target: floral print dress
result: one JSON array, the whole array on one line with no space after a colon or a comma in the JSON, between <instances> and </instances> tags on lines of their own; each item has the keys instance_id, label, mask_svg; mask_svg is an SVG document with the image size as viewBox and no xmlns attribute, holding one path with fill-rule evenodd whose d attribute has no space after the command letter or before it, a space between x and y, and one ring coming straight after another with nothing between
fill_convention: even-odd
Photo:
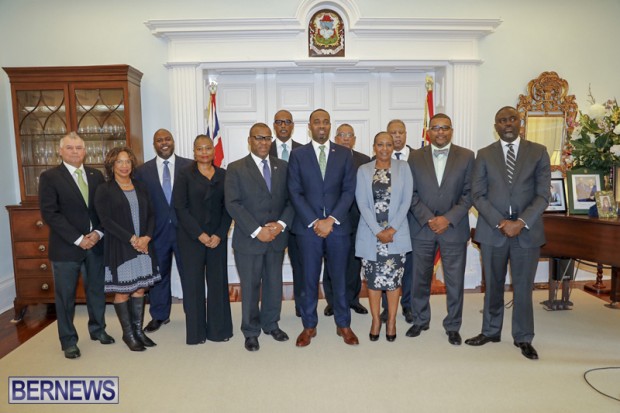
<instances>
[{"instance_id":1,"label":"floral print dress","mask_svg":"<svg viewBox=\"0 0 620 413\"><path fill-rule=\"evenodd\" d=\"M405 258L405 253L399 254L388 254L388 244L382 244L377 238L377 260L373 261L362 259L363 274L367 281L368 288L375 290L387 290L391 291L400 287L404 272ZM391 195L391 174L389 169L376 169L373 177L372 188L377 222L383 230L388 227L388 217Z\"/></svg>"}]
</instances>

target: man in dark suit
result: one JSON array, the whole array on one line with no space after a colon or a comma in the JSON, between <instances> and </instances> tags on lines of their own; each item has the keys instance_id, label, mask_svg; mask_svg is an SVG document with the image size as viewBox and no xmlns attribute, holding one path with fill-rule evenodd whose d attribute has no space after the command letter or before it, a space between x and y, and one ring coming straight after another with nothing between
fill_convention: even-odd
<instances>
[{"instance_id":1,"label":"man in dark suit","mask_svg":"<svg viewBox=\"0 0 620 413\"><path fill-rule=\"evenodd\" d=\"M450 344L460 345L462 340L459 332L462 322L465 265L470 232L468 212L472 204L471 195L471 177L474 161L474 152L451 143L453 131L451 120L446 114L438 113L429 120L429 133L431 144L413 152L410 157L410 166L413 176L413 195L409 223L413 247L413 272L412 305L414 323L407 333L407 337L415 337L430 327L431 311L429 303L435 256L439 247L447 293L447 315L442 322Z\"/></svg>"},{"instance_id":2,"label":"man in dark suit","mask_svg":"<svg viewBox=\"0 0 620 413\"><path fill-rule=\"evenodd\" d=\"M318 293L318 287L322 263L324 256L330 272L334 294L333 303L337 334L343 338L346 344L357 345L359 340L350 328L351 315L346 296L346 286L345 277L350 241L350 222L348 218L348 212L354 200L356 179L351 151L339 145L331 144L329 140L331 125L329 113L322 109L316 109L310 116L308 127L312 136L312 142L293 151L289 160L288 179L288 186L295 213L292 231L296 234L301 253L304 277L300 309L304 329L297 338L296 345L300 347L307 346L316 334Z\"/></svg>"},{"instance_id":3,"label":"man in dark suit","mask_svg":"<svg viewBox=\"0 0 620 413\"><path fill-rule=\"evenodd\" d=\"M104 282L103 243L99 242L104 233L94 207L94 197L97 186L104 181L102 173L96 169L84 166L83 162L86 154L84 142L74 131L60 139L59 153L63 164L41 173L39 184L39 196L42 218L50 228L49 239L49 258L52 264L58 331L62 349L66 358L72 359L80 357L81 353L77 346L78 335L73 323L75 311L75 298L78 276L82 274L89 317L88 328L91 339L106 344L114 343L114 339L105 332L105 305Z\"/></svg>"},{"instance_id":4,"label":"man in dark suit","mask_svg":"<svg viewBox=\"0 0 620 413\"><path fill-rule=\"evenodd\" d=\"M282 266L289 228L293 221L294 211L289 199L287 185L287 162L268 155L272 137L270 128L265 123L255 123L250 130L248 140L251 153L247 156L230 164L227 171L225 186L225 201L227 210L235 222L232 245L234 250L235 261L241 282L242 302L242 322L241 329L245 337L245 348L249 351L259 351L258 336L262 330L277 341L287 341L289 336L277 326L280 319L282 296Z\"/></svg>"},{"instance_id":5,"label":"man in dark suit","mask_svg":"<svg viewBox=\"0 0 620 413\"><path fill-rule=\"evenodd\" d=\"M406 127L403 121L398 119L394 119L389 122L387 126L387 131L392 137L394 141L394 150L392 156L393 159L399 159L408 161L411 167L411 155L413 152L413 148L406 144L407 138L407 134ZM413 256L410 251L406 256L406 260L404 272L402 280L402 288L401 303L402 313L407 323L413 323L412 302L412 294L413 264ZM382 300L383 311L381 315L382 322L387 322L387 300L384 292Z\"/></svg>"},{"instance_id":6,"label":"man in dark suit","mask_svg":"<svg viewBox=\"0 0 620 413\"><path fill-rule=\"evenodd\" d=\"M495 114L495 129L500 137L499 141L479 150L475 162L472 181L473 203L479 213L475 236L475 240L481 244L482 261L486 284L482 330L481 334L464 342L469 345L478 346L501 340L504 308L504 286L509 260L514 294L514 305L512 319L512 334L514 343L527 359L537 359L538 355L531 343L534 336L534 325L532 301L532 290L540 253L540 248L545 242L542 215L549 203L550 191L550 159L545 146L519 138L521 119L514 107L504 107Z\"/></svg>"},{"instance_id":7,"label":"man in dark suit","mask_svg":"<svg viewBox=\"0 0 620 413\"><path fill-rule=\"evenodd\" d=\"M361 266L361 259L355 256L355 239L358 225L360 218L360 213L355 200L349 211L349 219L351 223L351 247L348 254L348 258L346 276L346 295L348 304L350 308L359 314L367 314L368 310L359 302L359 295L362 283L360 278ZM338 127L335 137L335 143L344 146L352 151L355 172L363 164L371 161L370 157L353 149L356 139L355 133L353 127L348 124L343 124ZM324 310L324 315L329 316L334 315L332 303L333 297L333 291L330 274L327 265L323 273L323 288L327 304Z\"/></svg>"},{"instance_id":8,"label":"man in dark suit","mask_svg":"<svg viewBox=\"0 0 620 413\"><path fill-rule=\"evenodd\" d=\"M173 254L179 272L182 277L183 269L178 249L176 232L178 221L171 201L174 184L174 178L180 169L191 164L192 161L174 154L175 144L172 134L167 129L159 129L153 135L153 145L157 156L136 169L135 177L146 184L155 214L155 228L153 240L153 244L161 276L161 281L155 284L149 291L149 311L152 319L145 328L145 332L155 332L163 325L168 323L171 309L171 295L170 284Z\"/></svg>"},{"instance_id":9,"label":"man in dark suit","mask_svg":"<svg viewBox=\"0 0 620 413\"><path fill-rule=\"evenodd\" d=\"M291 139L294 128L294 124L292 114L286 110L280 110L274 115L273 129L277 138L272 143L270 148L269 155L283 160L288 162L290 153L295 149L303 145ZM289 232L288 237L288 254L291 265L293 278L293 289L295 304L295 310L297 317L301 316L299 308L300 298L303 282L303 274L301 264L301 260L295 234Z\"/></svg>"}]
</instances>

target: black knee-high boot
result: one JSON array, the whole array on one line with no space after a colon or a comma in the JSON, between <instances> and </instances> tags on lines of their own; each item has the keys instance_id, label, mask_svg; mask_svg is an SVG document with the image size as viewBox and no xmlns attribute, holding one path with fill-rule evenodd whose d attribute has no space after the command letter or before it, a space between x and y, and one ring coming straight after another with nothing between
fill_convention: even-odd
<instances>
[{"instance_id":1,"label":"black knee-high boot","mask_svg":"<svg viewBox=\"0 0 620 413\"><path fill-rule=\"evenodd\" d=\"M138 297L132 297L130 298L131 302L132 322L133 330L134 334L139 341L146 347L152 347L156 346L156 343L146 336L143 330L144 308L145 298L144 296Z\"/></svg>"},{"instance_id":2,"label":"black knee-high boot","mask_svg":"<svg viewBox=\"0 0 620 413\"><path fill-rule=\"evenodd\" d=\"M121 303L114 303L114 307L122 328L123 334L122 338L131 351L142 351L146 350L145 346L138 340L133 331L133 327L132 326L129 301L126 301Z\"/></svg>"}]
</instances>

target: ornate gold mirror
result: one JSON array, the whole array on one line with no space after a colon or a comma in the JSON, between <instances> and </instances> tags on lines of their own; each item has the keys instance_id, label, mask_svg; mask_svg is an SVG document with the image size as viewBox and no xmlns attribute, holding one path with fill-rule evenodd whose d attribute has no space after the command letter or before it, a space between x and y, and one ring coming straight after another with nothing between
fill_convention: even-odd
<instances>
[{"instance_id":1,"label":"ornate gold mirror","mask_svg":"<svg viewBox=\"0 0 620 413\"><path fill-rule=\"evenodd\" d=\"M547 147L551 161L552 170L560 170L564 173L567 167L566 162L567 153L565 149L566 137L570 135L578 109L574 95L568 95L568 82L560 78L556 72L543 72L539 77L530 81L527 88L528 94L519 96L517 109L523 122L522 138L542 144Z\"/></svg>"}]
</instances>

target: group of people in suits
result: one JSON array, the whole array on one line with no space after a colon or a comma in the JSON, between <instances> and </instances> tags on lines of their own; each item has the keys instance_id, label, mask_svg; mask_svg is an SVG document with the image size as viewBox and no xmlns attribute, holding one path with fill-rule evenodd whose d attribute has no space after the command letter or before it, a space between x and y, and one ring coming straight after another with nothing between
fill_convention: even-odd
<instances>
[{"instance_id":1,"label":"group of people in suits","mask_svg":"<svg viewBox=\"0 0 620 413\"><path fill-rule=\"evenodd\" d=\"M415 150L406 145L405 123L395 120L373 138L374 159L353 150L356 135L350 124L339 125L332 143L330 113L320 108L311 113L308 126L312 141L304 146L291 140L294 124L291 113L282 109L274 115L273 131L264 123L253 124L247 137L249 154L221 169L213 164L214 148L211 138L201 134L194 140L194 161L174 155L174 138L165 128L154 134L156 157L138 168L130 148L114 148L106 158L107 183L99 171L83 166L84 142L75 133L64 137L59 148L63 164L42 174L39 185L42 215L50 227L50 257L54 273L59 334L66 358L80 357L73 320L75 288L80 271L86 282L90 337L106 345L115 342L105 331L103 290L115 293L114 305L123 330L123 339L131 350L140 351L156 344L143 333L156 331L170 321L170 264L174 255L182 282L187 344L230 340L233 331L228 293L227 233L234 219L232 246L241 285L242 307L241 329L247 351L258 351L261 331L281 342L290 338L279 326L282 296L282 263L287 249L293 270L295 310L304 325L295 342L298 347L308 346L317 333L317 309L321 271L327 304L323 314L334 317L336 332L346 344L357 345L360 341L351 328L351 312L368 313L359 301L362 274L367 282L371 321L369 340L378 341L382 323L386 323L386 340L394 341L399 296L405 320L412 324L405 336L414 337L429 329L431 314L429 299L436 252L441 255L447 294L443 326L450 344L460 345L467 243L470 237L469 212L472 205L479 211L475 240L480 244L486 286L482 333L464 342L474 347L501 340L505 277L510 262L515 301L512 324L514 343L529 360L539 358L531 343L534 336L532 289L540 248L544 241L542 214L549 202L550 173L549 158L543 146L519 139L520 117L513 107L503 107L494 118L500 140L475 153L452 143L453 123L446 114L436 114L429 122L430 145ZM151 321L143 328L144 294L149 289Z\"/></svg>"}]
</instances>

